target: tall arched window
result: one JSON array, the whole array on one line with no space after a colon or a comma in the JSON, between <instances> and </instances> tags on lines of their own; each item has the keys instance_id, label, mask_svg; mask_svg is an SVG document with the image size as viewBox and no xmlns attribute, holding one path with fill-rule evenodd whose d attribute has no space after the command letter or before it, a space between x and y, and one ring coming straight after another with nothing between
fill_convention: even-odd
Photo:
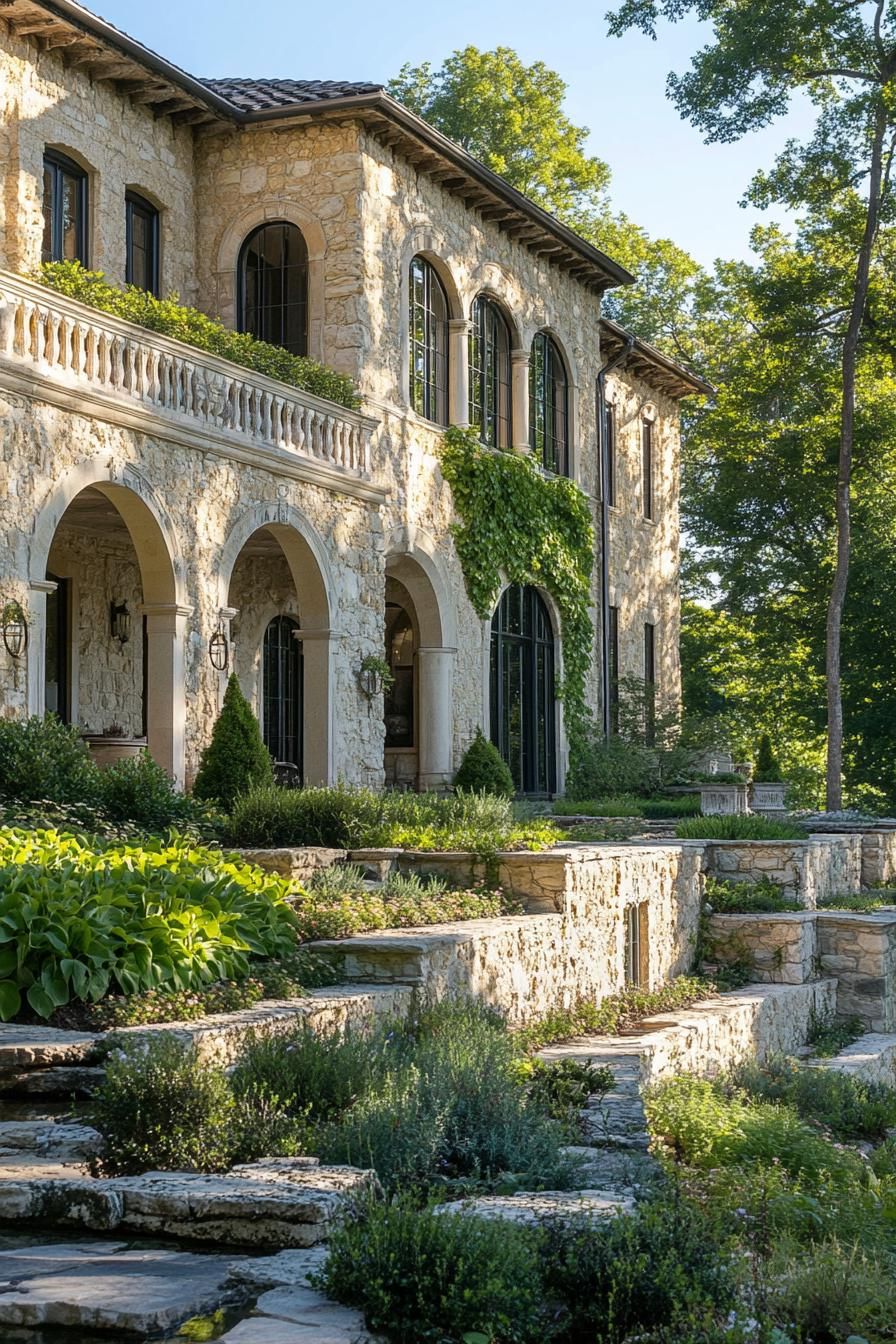
<instances>
[{"instance_id":1,"label":"tall arched window","mask_svg":"<svg viewBox=\"0 0 896 1344\"><path fill-rule=\"evenodd\" d=\"M409 276L409 318L410 364L409 389L411 406L420 415L441 425L448 424L447 373L448 326L448 305L445 290L433 266L422 257L416 256L411 262Z\"/></svg>"},{"instance_id":2,"label":"tall arched window","mask_svg":"<svg viewBox=\"0 0 896 1344\"><path fill-rule=\"evenodd\" d=\"M239 309L241 330L299 355L307 354L308 260L307 246L300 230L288 221L264 223L250 234L241 247L239 262Z\"/></svg>"},{"instance_id":3,"label":"tall arched window","mask_svg":"<svg viewBox=\"0 0 896 1344\"><path fill-rule=\"evenodd\" d=\"M275 762L290 764L302 771L303 669L302 646L295 636L299 629L298 621L281 614L272 620L265 631L262 666L263 681L262 730L264 741Z\"/></svg>"},{"instance_id":4,"label":"tall arched window","mask_svg":"<svg viewBox=\"0 0 896 1344\"><path fill-rule=\"evenodd\" d=\"M511 445L511 381L510 332L506 321L498 305L481 294L473 304L469 351L469 423L479 426L481 442L491 447L508 449Z\"/></svg>"},{"instance_id":5,"label":"tall arched window","mask_svg":"<svg viewBox=\"0 0 896 1344\"><path fill-rule=\"evenodd\" d=\"M569 475L568 410L568 381L564 362L557 345L548 334L541 332L534 337L530 360L530 442L533 453L546 469L558 475Z\"/></svg>"},{"instance_id":6,"label":"tall arched window","mask_svg":"<svg viewBox=\"0 0 896 1344\"><path fill-rule=\"evenodd\" d=\"M490 678L491 738L510 768L517 791L523 794L551 794L556 787L554 640L549 612L535 587L513 586L504 591L492 620Z\"/></svg>"}]
</instances>

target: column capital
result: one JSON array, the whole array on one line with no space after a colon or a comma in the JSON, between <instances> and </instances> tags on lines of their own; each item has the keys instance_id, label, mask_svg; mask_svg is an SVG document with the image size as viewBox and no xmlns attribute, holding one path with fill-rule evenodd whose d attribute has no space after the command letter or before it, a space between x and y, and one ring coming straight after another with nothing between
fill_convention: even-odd
<instances>
[{"instance_id":1,"label":"column capital","mask_svg":"<svg viewBox=\"0 0 896 1344\"><path fill-rule=\"evenodd\" d=\"M512 365L522 365L529 366L530 354L529 350L518 347L511 350L510 355Z\"/></svg>"},{"instance_id":2,"label":"column capital","mask_svg":"<svg viewBox=\"0 0 896 1344\"><path fill-rule=\"evenodd\" d=\"M306 629L300 628L292 632L292 637L299 642L314 641L332 641L341 637L339 632L329 629Z\"/></svg>"},{"instance_id":3,"label":"column capital","mask_svg":"<svg viewBox=\"0 0 896 1344\"><path fill-rule=\"evenodd\" d=\"M448 324L449 332L455 334L468 334L472 327L472 323L465 317L449 318Z\"/></svg>"},{"instance_id":4,"label":"column capital","mask_svg":"<svg viewBox=\"0 0 896 1344\"><path fill-rule=\"evenodd\" d=\"M52 594L57 590L58 586L57 582L49 580L36 580L29 580L29 587L31 591L37 593Z\"/></svg>"},{"instance_id":5,"label":"column capital","mask_svg":"<svg viewBox=\"0 0 896 1344\"><path fill-rule=\"evenodd\" d=\"M176 603L144 603L137 606L138 614L149 617L162 616L189 617L193 612L193 606Z\"/></svg>"}]
</instances>

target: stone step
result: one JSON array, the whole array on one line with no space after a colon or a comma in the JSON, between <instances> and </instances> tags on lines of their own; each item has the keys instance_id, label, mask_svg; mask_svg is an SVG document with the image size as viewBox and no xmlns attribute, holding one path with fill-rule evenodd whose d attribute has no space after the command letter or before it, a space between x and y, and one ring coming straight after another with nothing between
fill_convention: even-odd
<instances>
[{"instance_id":1,"label":"stone step","mask_svg":"<svg viewBox=\"0 0 896 1344\"><path fill-rule=\"evenodd\" d=\"M99 1153L103 1146L102 1135L92 1127L76 1123L39 1120L0 1120L0 1162L11 1155L17 1157L27 1153L49 1157L57 1161L82 1161Z\"/></svg>"},{"instance_id":2,"label":"stone step","mask_svg":"<svg viewBox=\"0 0 896 1344\"><path fill-rule=\"evenodd\" d=\"M0 1028L0 1076L34 1068L45 1068L54 1066L93 1063L98 1053L99 1038L93 1034L27 1024L1 1023Z\"/></svg>"},{"instance_id":3,"label":"stone step","mask_svg":"<svg viewBox=\"0 0 896 1344\"><path fill-rule=\"evenodd\" d=\"M243 1301L249 1291L232 1277L232 1261L225 1257L150 1248L132 1248L123 1243L97 1243L41 1245L0 1252L0 1327L49 1327L127 1332L142 1336L175 1330L187 1319L212 1312L225 1303Z\"/></svg>"},{"instance_id":4,"label":"stone step","mask_svg":"<svg viewBox=\"0 0 896 1344\"><path fill-rule=\"evenodd\" d=\"M98 1066L78 1065L57 1065L45 1067L39 1066L31 1068L0 1073L0 1095L61 1097L68 1098L89 1096L101 1082L104 1076L104 1069Z\"/></svg>"},{"instance_id":5,"label":"stone step","mask_svg":"<svg viewBox=\"0 0 896 1344\"><path fill-rule=\"evenodd\" d=\"M442 1214L484 1218L490 1220L500 1220L533 1226L548 1218L569 1221L581 1218L610 1217L633 1211L634 1200L614 1190L582 1189L571 1191L520 1192L510 1195L489 1195L462 1201L457 1201L437 1206L435 1212Z\"/></svg>"},{"instance_id":6,"label":"stone step","mask_svg":"<svg viewBox=\"0 0 896 1344\"><path fill-rule=\"evenodd\" d=\"M830 1058L816 1058L805 1061L810 1067L833 1070L844 1073L870 1083L880 1083L896 1088L896 1033L865 1033L837 1055Z\"/></svg>"},{"instance_id":7,"label":"stone step","mask_svg":"<svg viewBox=\"0 0 896 1344\"><path fill-rule=\"evenodd\" d=\"M233 1245L310 1247L326 1239L348 1198L375 1184L374 1173L348 1167L323 1167L311 1159L284 1159L242 1167L221 1176L187 1172L150 1172L139 1176L101 1179L43 1157L24 1154L21 1159L0 1164L0 1219L11 1222L39 1222L44 1226L71 1226L99 1232L124 1231Z\"/></svg>"}]
</instances>

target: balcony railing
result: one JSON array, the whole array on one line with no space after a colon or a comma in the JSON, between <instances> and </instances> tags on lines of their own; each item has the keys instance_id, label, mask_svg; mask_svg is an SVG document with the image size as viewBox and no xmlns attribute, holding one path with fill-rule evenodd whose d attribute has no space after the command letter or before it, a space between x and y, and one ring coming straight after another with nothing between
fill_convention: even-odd
<instances>
[{"instance_id":1,"label":"balcony railing","mask_svg":"<svg viewBox=\"0 0 896 1344\"><path fill-rule=\"evenodd\" d=\"M279 450L366 481L370 476L370 440L375 420L97 310L20 277L0 270L0 359L60 386L97 394L104 402L139 408L185 431L195 430L269 450Z\"/></svg>"}]
</instances>

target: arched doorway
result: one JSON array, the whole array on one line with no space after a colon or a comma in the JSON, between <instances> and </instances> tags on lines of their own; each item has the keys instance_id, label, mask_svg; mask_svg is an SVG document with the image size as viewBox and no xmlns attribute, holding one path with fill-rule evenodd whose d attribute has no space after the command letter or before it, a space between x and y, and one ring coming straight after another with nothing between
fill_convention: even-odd
<instances>
[{"instance_id":1,"label":"arched doorway","mask_svg":"<svg viewBox=\"0 0 896 1344\"><path fill-rule=\"evenodd\" d=\"M490 702L491 738L509 767L518 793L530 795L551 794L556 790L556 713L554 636L549 613L543 600L535 587L518 585L506 588L492 618L490 662Z\"/></svg>"},{"instance_id":2,"label":"arched doorway","mask_svg":"<svg viewBox=\"0 0 896 1344\"><path fill-rule=\"evenodd\" d=\"M385 752L384 769L386 783L395 787L442 790L453 778L453 691L454 647L449 645L454 620L437 567L430 555L416 548L412 553L407 538L396 533L392 544L409 548L389 551L386 563L384 653L394 681L384 697Z\"/></svg>"},{"instance_id":3,"label":"arched doorway","mask_svg":"<svg viewBox=\"0 0 896 1344\"><path fill-rule=\"evenodd\" d=\"M262 656L262 730L265 743L275 763L295 768L301 777L303 761L303 737L302 706L304 681L299 622L290 616L278 615L270 621L265 632Z\"/></svg>"},{"instance_id":4,"label":"arched doorway","mask_svg":"<svg viewBox=\"0 0 896 1344\"><path fill-rule=\"evenodd\" d=\"M240 519L229 536L219 563L220 604L229 614L234 670L259 720L265 740L274 759L297 768L306 784L332 783L331 672L329 604L326 560L321 541L297 511L277 508L273 519L268 520L265 506L258 506Z\"/></svg>"},{"instance_id":5,"label":"arched doorway","mask_svg":"<svg viewBox=\"0 0 896 1344\"><path fill-rule=\"evenodd\" d=\"M188 607L184 605L174 559L172 531L145 483L134 474L134 487L115 481L107 464L84 463L61 479L37 521L29 559L35 634L29 648L29 704L33 713L53 712L82 728L99 760L110 761L147 745L154 759L179 783L183 783L185 714L184 645Z\"/></svg>"}]
</instances>

